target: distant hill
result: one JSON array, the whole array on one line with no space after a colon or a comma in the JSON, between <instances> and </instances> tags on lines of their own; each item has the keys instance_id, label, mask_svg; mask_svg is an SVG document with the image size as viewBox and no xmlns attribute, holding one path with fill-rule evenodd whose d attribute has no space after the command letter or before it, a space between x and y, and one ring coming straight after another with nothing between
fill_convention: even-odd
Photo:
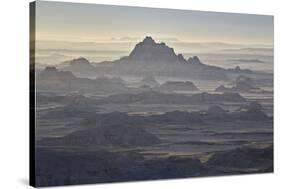
<instances>
[{"instance_id":1,"label":"distant hill","mask_svg":"<svg viewBox=\"0 0 281 189\"><path fill-rule=\"evenodd\" d=\"M226 87L223 85L218 86L215 90L217 92L242 92L259 93L270 93L270 91L267 91L260 88L256 86L256 82L250 78L243 76L238 76L234 82L233 83L231 87Z\"/></svg>"},{"instance_id":2,"label":"distant hill","mask_svg":"<svg viewBox=\"0 0 281 189\"><path fill-rule=\"evenodd\" d=\"M254 72L249 69L242 69L238 66L234 67L236 68L232 68L225 70L228 72L233 73L237 73L240 74L238 73L250 74Z\"/></svg>"},{"instance_id":3,"label":"distant hill","mask_svg":"<svg viewBox=\"0 0 281 189\"><path fill-rule=\"evenodd\" d=\"M182 82L184 81L168 81L158 87L157 89L156 87L156 90L165 91L199 91L199 90L192 82L188 81Z\"/></svg>"},{"instance_id":4,"label":"distant hill","mask_svg":"<svg viewBox=\"0 0 281 189\"><path fill-rule=\"evenodd\" d=\"M89 74L93 73L95 67L85 58L83 57L79 57L79 58L63 62L63 63L58 66L59 69L66 71L70 71L76 75L80 75L81 73L85 74Z\"/></svg>"},{"instance_id":5,"label":"distant hill","mask_svg":"<svg viewBox=\"0 0 281 189\"><path fill-rule=\"evenodd\" d=\"M37 75L36 80L36 89L41 90L48 90L69 91L90 92L100 94L116 92L126 91L127 89L123 82L120 78L115 78L99 77L95 79L81 78L75 76L69 71L61 71L54 67L47 67Z\"/></svg>"},{"instance_id":6,"label":"distant hill","mask_svg":"<svg viewBox=\"0 0 281 189\"><path fill-rule=\"evenodd\" d=\"M143 79L137 84L141 86L156 87L160 85L156 79L154 78L156 77L151 76L147 76L143 78Z\"/></svg>"},{"instance_id":7,"label":"distant hill","mask_svg":"<svg viewBox=\"0 0 281 189\"><path fill-rule=\"evenodd\" d=\"M95 102L98 104L110 103L123 104L137 103L150 104L183 104L196 103L219 102L244 102L247 100L241 96L237 93L228 93L218 94L200 93L189 96L188 96L181 94L171 94L163 93L155 91L145 91L147 92L143 92L135 94L114 94L104 98Z\"/></svg>"}]
</instances>

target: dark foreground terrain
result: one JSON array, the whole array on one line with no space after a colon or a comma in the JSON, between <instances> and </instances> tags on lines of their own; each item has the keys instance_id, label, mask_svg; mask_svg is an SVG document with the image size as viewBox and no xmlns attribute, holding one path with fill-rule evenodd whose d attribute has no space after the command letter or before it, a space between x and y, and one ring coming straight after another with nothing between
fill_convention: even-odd
<instances>
[{"instance_id":1,"label":"dark foreground terrain","mask_svg":"<svg viewBox=\"0 0 281 189\"><path fill-rule=\"evenodd\" d=\"M256 101L248 102L243 98L221 98L220 96L204 95L199 98L195 97L193 101L198 107L201 103L210 104L208 110L188 111L175 110L170 112L168 107L164 112L159 111L149 114L113 111L108 112L103 108L114 102L102 100L111 96L99 98L82 96L77 94L64 96L58 95L37 94L38 117L37 122L40 126L37 130L36 155L36 186L49 186L73 184L81 184L115 182L192 177L254 173L264 173L273 171L273 117L266 113L263 106ZM161 98L148 106L143 101L154 98L142 96L142 101L135 104L136 107L146 105L142 108L148 110L152 107L162 106ZM238 106L233 110L226 110L221 107ZM227 104L216 105L219 96L219 102ZM125 97L131 100L130 104L134 104L132 98ZM151 93L155 95L159 97L159 93Z\"/></svg>"},{"instance_id":2,"label":"dark foreground terrain","mask_svg":"<svg viewBox=\"0 0 281 189\"><path fill-rule=\"evenodd\" d=\"M148 159L142 156L138 151L130 152L121 152L95 151L63 150L37 149L36 161L38 166L36 166L36 186L43 186L65 185L74 184L88 184L93 183L116 182L128 181L149 180L160 179L181 178L201 176L231 175L234 174L259 173L273 172L273 146L265 148L251 148L245 147L227 151L214 153L208 161L204 163L197 159L184 156L172 156L160 158L152 158Z\"/></svg>"}]
</instances>

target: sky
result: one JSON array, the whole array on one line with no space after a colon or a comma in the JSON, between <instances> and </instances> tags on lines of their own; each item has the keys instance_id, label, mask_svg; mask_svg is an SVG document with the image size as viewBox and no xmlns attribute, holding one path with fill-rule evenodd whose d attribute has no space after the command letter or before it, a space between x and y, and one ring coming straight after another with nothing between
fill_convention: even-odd
<instances>
[{"instance_id":1,"label":"sky","mask_svg":"<svg viewBox=\"0 0 281 189\"><path fill-rule=\"evenodd\" d=\"M242 14L221 13L168 9L146 8L119 6L73 3L38 1L36 3L36 40L41 41L87 42L109 43L130 42L135 42L140 40L147 36L152 36L157 39L166 42L213 43L252 44L250 45L259 44L273 46L273 16Z\"/></svg>"}]
</instances>

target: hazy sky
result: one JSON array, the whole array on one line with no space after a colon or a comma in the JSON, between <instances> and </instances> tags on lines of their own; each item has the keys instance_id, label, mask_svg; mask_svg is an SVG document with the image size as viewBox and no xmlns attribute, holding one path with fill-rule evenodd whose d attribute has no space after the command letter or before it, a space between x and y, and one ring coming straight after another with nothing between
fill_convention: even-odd
<instances>
[{"instance_id":1,"label":"hazy sky","mask_svg":"<svg viewBox=\"0 0 281 189\"><path fill-rule=\"evenodd\" d=\"M129 7L88 4L68 3L57 2L37 1L36 22L36 34L37 40L73 41L82 42L103 42L128 41L138 41L148 35L150 35L158 39L170 41L201 42L219 42L249 44L260 44L273 45L273 17L269 16L206 12L179 10Z\"/></svg>"}]
</instances>

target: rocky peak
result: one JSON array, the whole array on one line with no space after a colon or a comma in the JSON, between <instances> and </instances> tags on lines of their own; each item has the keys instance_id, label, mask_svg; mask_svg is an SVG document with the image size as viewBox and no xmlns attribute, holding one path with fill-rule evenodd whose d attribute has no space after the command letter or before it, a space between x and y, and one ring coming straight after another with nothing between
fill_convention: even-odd
<instances>
[{"instance_id":1,"label":"rocky peak","mask_svg":"<svg viewBox=\"0 0 281 189\"><path fill-rule=\"evenodd\" d=\"M152 44L156 44L153 38L149 36L146 36L142 42L144 44L149 44L147 45Z\"/></svg>"},{"instance_id":2,"label":"rocky peak","mask_svg":"<svg viewBox=\"0 0 281 189\"><path fill-rule=\"evenodd\" d=\"M242 70L241 69L240 66L236 66L234 69L238 71Z\"/></svg>"},{"instance_id":3,"label":"rocky peak","mask_svg":"<svg viewBox=\"0 0 281 189\"><path fill-rule=\"evenodd\" d=\"M200 60L197 56L192 56L194 57L190 57L187 61L187 63L194 64L202 64Z\"/></svg>"},{"instance_id":4,"label":"rocky peak","mask_svg":"<svg viewBox=\"0 0 281 189\"><path fill-rule=\"evenodd\" d=\"M184 61L186 61L182 54L179 54L177 55L179 60L182 61L186 62Z\"/></svg>"},{"instance_id":5,"label":"rocky peak","mask_svg":"<svg viewBox=\"0 0 281 189\"><path fill-rule=\"evenodd\" d=\"M152 37L148 36L144 38L144 40L137 44L129 56L129 59L136 61L149 62L177 62L178 58L174 51L174 49L169 47L165 43L161 42L162 43L156 43L154 39Z\"/></svg>"}]
</instances>

